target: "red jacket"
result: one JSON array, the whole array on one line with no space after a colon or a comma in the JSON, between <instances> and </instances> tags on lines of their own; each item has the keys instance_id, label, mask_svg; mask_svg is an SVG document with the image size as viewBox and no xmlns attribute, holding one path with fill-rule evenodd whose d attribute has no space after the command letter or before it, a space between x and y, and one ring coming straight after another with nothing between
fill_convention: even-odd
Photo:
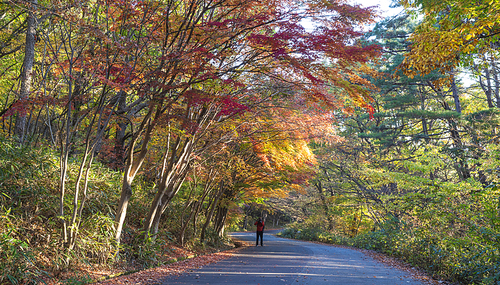
<instances>
[{"instance_id":1,"label":"red jacket","mask_svg":"<svg viewBox=\"0 0 500 285\"><path fill-rule=\"evenodd\" d=\"M264 230L264 222L260 222L258 221L253 224L256 225L257 225L257 231L259 231L259 232Z\"/></svg>"}]
</instances>

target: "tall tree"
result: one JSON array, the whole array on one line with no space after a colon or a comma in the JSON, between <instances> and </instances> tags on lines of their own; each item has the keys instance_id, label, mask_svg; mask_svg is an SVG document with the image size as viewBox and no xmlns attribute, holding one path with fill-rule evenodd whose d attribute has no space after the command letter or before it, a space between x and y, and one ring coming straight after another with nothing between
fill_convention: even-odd
<instances>
[{"instance_id":1,"label":"tall tree","mask_svg":"<svg viewBox=\"0 0 500 285\"><path fill-rule=\"evenodd\" d=\"M24 103L29 97L31 89L35 55L36 31L38 22L36 10L37 11L38 0L33 0L27 3L28 15L27 20L27 24L25 46L23 65L21 75L21 80L19 92L19 100ZM20 110L17 115L16 120L15 133L20 143L23 143L24 139L26 124L26 115L25 110Z\"/></svg>"},{"instance_id":2,"label":"tall tree","mask_svg":"<svg viewBox=\"0 0 500 285\"><path fill-rule=\"evenodd\" d=\"M454 70L464 60L464 56L474 54L485 54L497 42L500 29L500 20L499 16L500 6L499 1L488 1L484 0L478 1L457 0L445 1L405 0L401 2L408 8L412 8L423 15L423 21L411 37L412 47L405 60L404 65L408 73L414 75L419 74L426 74L433 70L439 70L444 73Z\"/></svg>"},{"instance_id":3,"label":"tall tree","mask_svg":"<svg viewBox=\"0 0 500 285\"><path fill-rule=\"evenodd\" d=\"M351 40L362 34L354 30L354 24L370 20L372 10L340 4L334 1L317 5L310 4L303 14L298 14L288 6L275 5L278 3L228 2L205 2L187 1L188 5L172 6L165 20L167 24L164 36L159 60L150 81L145 81L140 92L150 95L153 100L149 102L147 114L135 130L128 151L123 190L116 217L118 240L125 218L127 205L132 194L131 184L144 159L152 132L163 118L167 118L172 106L191 93L191 85L212 81L234 86L246 86L251 79L245 74L258 74L286 82L291 79L305 102L318 103L331 107L336 105L337 99L327 92L326 84L331 83L344 89L361 104L366 104L367 92L357 84L368 84L351 68L352 64L366 61L370 57L376 55L376 47L362 47L351 45ZM298 23L306 17L315 17L324 25L315 32L306 32ZM247 100L237 92L234 98L223 104L251 104L252 100ZM317 61L323 58L330 58L336 64L328 67ZM141 142L141 151L134 152L134 144ZM180 10L172 10L176 6ZM166 189L174 186L169 184Z\"/></svg>"}]
</instances>

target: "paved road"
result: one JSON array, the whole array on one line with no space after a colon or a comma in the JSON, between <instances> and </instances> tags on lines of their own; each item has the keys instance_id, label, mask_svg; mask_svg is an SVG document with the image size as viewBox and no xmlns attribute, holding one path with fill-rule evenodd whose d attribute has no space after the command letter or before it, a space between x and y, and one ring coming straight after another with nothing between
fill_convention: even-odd
<instances>
[{"instance_id":1,"label":"paved road","mask_svg":"<svg viewBox=\"0 0 500 285\"><path fill-rule=\"evenodd\" d=\"M233 257L201 268L179 276L172 276L164 279L162 284L258 284L262 285L291 284L409 284L414 285L423 283L407 277L407 273L384 265L358 251L299 241L284 239L271 235L272 231L264 232L264 246L253 246L238 251ZM234 233L233 236L239 239L253 242L255 238L255 233Z\"/></svg>"}]
</instances>

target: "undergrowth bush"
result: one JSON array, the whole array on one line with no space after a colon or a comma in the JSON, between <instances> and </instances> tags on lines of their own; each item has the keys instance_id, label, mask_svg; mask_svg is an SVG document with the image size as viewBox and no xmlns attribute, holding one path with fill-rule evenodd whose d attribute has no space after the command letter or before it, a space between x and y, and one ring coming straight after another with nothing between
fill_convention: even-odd
<instances>
[{"instance_id":1,"label":"undergrowth bush","mask_svg":"<svg viewBox=\"0 0 500 285\"><path fill-rule=\"evenodd\" d=\"M0 216L0 284L4 284L8 282L15 284L19 284L23 282L30 283L36 283L40 281L42 276L47 275L48 274L39 267L33 251L26 240L22 239L16 229L15 217L10 215L10 210L1 209Z\"/></svg>"},{"instance_id":2,"label":"undergrowth bush","mask_svg":"<svg viewBox=\"0 0 500 285\"><path fill-rule=\"evenodd\" d=\"M173 252L172 243L176 242L180 226L179 219L188 217L185 211L185 201L173 199L160 224L160 232L155 236L144 237L142 232L144 215L149 211L150 203L156 192L154 181L147 181L140 173L134 182L133 188L134 194L130 201L129 209L120 244L115 241L115 225L114 216L119 198L123 174L110 168L98 161L94 161L88 176L88 189L81 212L81 218L76 219L75 227L77 235L73 249L69 249L63 238L63 223L59 213L60 200L59 185L60 170L59 159L56 150L41 146L28 146L20 147L14 142L0 136L0 284L8 283L17 284L38 284L51 279L66 280L66 284L88 284L91 280L81 267L94 266L112 267L114 265L132 264L135 269L148 268L170 262L173 256L178 257L190 251ZM189 226L186 231L186 244L204 248L230 243L225 237L220 237L211 227L207 228L205 243L195 241L204 223L204 215L201 214L195 226ZM63 206L66 220L72 213L76 179L81 161L78 157L78 153L73 153L69 159L66 186L66 193Z\"/></svg>"},{"instance_id":3,"label":"undergrowth bush","mask_svg":"<svg viewBox=\"0 0 500 285\"><path fill-rule=\"evenodd\" d=\"M440 233L423 230L412 230L403 228L403 229L393 231L381 230L364 234L356 237L351 240L351 244L357 247L376 250L387 254L401 258L413 265L423 268L431 274L438 277L463 284L497 284L500 280L499 269L500 259L499 248L495 245L485 243L479 244L472 242L470 237L445 237Z\"/></svg>"},{"instance_id":4,"label":"undergrowth bush","mask_svg":"<svg viewBox=\"0 0 500 285\"><path fill-rule=\"evenodd\" d=\"M289 224L285 229L281 231L278 235L282 237L296 239L312 241L317 241L326 243L335 244L347 245L349 240L348 238L341 235L325 231L321 229L317 228L307 228L295 223L296 224Z\"/></svg>"},{"instance_id":5,"label":"undergrowth bush","mask_svg":"<svg viewBox=\"0 0 500 285\"><path fill-rule=\"evenodd\" d=\"M89 190L82 216L75 248L71 251L63 246L61 235L61 221L57 215L59 204L59 193L58 186L59 170L58 157L54 150L43 147L19 147L13 142L0 137L0 283L27 284L42 282L42 278L53 277L81 263L104 263L111 259L116 251L116 243L113 236L114 220L112 216L118 197L114 189L119 189L121 182L120 173L109 169L97 162L89 175ZM69 166L69 171L77 171L78 165L74 163ZM75 183L69 174L68 186ZM72 201L67 197L66 201L68 208Z\"/></svg>"},{"instance_id":6,"label":"undergrowth bush","mask_svg":"<svg viewBox=\"0 0 500 285\"><path fill-rule=\"evenodd\" d=\"M137 233L140 235L134 240L136 241L125 246L129 253L133 253L131 257L130 255L128 259L143 265L141 266L144 268L148 268L161 265L163 264L160 257L165 249L165 242L162 238L158 237L148 236L145 238L143 237L143 233Z\"/></svg>"},{"instance_id":7,"label":"undergrowth bush","mask_svg":"<svg viewBox=\"0 0 500 285\"><path fill-rule=\"evenodd\" d=\"M207 227L205 235L205 241L204 241L208 246L217 247L230 243L230 240L225 236L219 236L218 232L213 229L214 228L208 227Z\"/></svg>"},{"instance_id":8,"label":"undergrowth bush","mask_svg":"<svg viewBox=\"0 0 500 285\"><path fill-rule=\"evenodd\" d=\"M114 235L114 221L111 217L99 213L95 213L83 221L81 228L80 238L78 239L77 246L80 252L85 254L84 258L91 262L101 264L105 263L109 260L112 259L117 249L116 241Z\"/></svg>"}]
</instances>

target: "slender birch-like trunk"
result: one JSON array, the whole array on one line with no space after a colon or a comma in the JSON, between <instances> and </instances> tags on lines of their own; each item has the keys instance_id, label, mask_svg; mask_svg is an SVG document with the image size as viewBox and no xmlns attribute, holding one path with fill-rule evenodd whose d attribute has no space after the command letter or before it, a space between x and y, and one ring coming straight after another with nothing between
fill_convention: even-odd
<instances>
[{"instance_id":1,"label":"slender birch-like trunk","mask_svg":"<svg viewBox=\"0 0 500 285\"><path fill-rule=\"evenodd\" d=\"M23 67L21 73L21 80L19 94L19 99L22 100L28 99L32 88L32 78L34 62L35 52L36 34L37 22L36 13L38 1L36 0L31 0L28 15L24 58L23 63ZM17 115L14 132L20 144L24 143L26 131L26 113L22 110L20 110Z\"/></svg>"}]
</instances>

